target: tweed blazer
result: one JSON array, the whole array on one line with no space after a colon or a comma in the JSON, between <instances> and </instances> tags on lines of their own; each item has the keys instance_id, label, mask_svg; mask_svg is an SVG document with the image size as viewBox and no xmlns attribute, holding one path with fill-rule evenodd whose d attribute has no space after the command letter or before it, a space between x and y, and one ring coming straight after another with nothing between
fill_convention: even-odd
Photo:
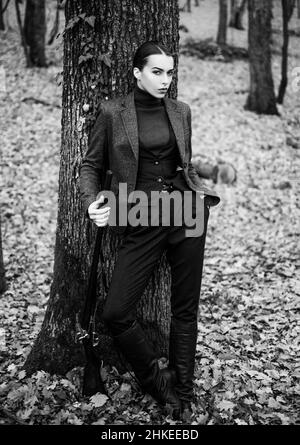
<instances>
[{"instance_id":1,"label":"tweed blazer","mask_svg":"<svg viewBox=\"0 0 300 445\"><path fill-rule=\"evenodd\" d=\"M139 152L138 125L133 90L128 95L103 102L100 107L93 127L90 134L88 148L80 166L80 192L84 211L87 215L87 210L90 204L95 201L103 183L103 176L108 168L112 170L113 176L111 187L112 192L118 195L118 183L127 183L128 195L135 190L138 170ZM163 98L166 111L175 135L181 161L182 173L190 189L210 196L211 206L217 205L221 198L212 190L207 187L197 173L191 161L192 153L191 140L192 132L190 107L186 103L166 97ZM121 227L115 231L121 233L125 228ZM108 153L108 161L105 154Z\"/></svg>"}]
</instances>

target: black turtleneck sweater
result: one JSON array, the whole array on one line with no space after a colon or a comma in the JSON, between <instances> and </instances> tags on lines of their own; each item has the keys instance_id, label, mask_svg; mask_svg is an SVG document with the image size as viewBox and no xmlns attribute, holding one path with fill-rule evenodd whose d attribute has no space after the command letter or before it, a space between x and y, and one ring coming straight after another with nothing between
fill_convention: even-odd
<instances>
[{"instance_id":1,"label":"black turtleneck sweater","mask_svg":"<svg viewBox=\"0 0 300 445\"><path fill-rule=\"evenodd\" d=\"M138 123L139 143L139 164L136 188L138 190L142 190L146 192L163 190L164 184L168 184L173 183L175 189L184 190L189 190L182 173L175 170L181 166L181 160L174 132L165 109L163 99L157 98L135 85L134 92L134 97Z\"/></svg>"},{"instance_id":2,"label":"black turtleneck sweater","mask_svg":"<svg viewBox=\"0 0 300 445\"><path fill-rule=\"evenodd\" d=\"M166 111L165 111L163 99L157 98L136 86L134 92L135 105L137 113L140 148L140 155L148 155L143 151L150 151L153 156L161 155L165 158L173 154L174 145L176 145L176 142L173 131L170 125ZM166 147L171 148L166 152Z\"/></svg>"}]
</instances>

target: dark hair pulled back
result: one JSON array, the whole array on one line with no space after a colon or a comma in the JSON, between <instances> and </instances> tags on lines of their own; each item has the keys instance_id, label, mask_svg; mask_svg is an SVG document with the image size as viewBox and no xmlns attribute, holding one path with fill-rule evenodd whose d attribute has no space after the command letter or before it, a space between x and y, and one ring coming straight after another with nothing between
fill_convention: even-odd
<instances>
[{"instance_id":1,"label":"dark hair pulled back","mask_svg":"<svg viewBox=\"0 0 300 445\"><path fill-rule=\"evenodd\" d=\"M146 41L140 46L138 48L135 53L133 60L133 67L138 67L141 71L146 64L147 64L148 58L150 55L161 54L165 54L165 55L174 57L174 54L167 48L162 44L160 42L154 41Z\"/></svg>"}]
</instances>

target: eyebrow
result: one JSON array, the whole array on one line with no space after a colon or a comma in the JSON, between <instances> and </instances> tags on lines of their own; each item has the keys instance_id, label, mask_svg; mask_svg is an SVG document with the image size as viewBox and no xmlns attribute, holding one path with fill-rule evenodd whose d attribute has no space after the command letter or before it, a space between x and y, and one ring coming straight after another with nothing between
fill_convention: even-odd
<instances>
[{"instance_id":1,"label":"eyebrow","mask_svg":"<svg viewBox=\"0 0 300 445\"><path fill-rule=\"evenodd\" d=\"M163 71L163 69L158 67L152 67L152 69L157 69L161 71ZM173 68L171 69L167 70L169 71L173 71L175 69Z\"/></svg>"}]
</instances>

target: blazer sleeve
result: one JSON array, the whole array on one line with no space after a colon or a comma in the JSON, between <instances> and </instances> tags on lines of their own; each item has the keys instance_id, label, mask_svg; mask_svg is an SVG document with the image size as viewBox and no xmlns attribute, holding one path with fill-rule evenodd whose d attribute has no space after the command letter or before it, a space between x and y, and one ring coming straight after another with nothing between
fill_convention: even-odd
<instances>
[{"instance_id":1,"label":"blazer sleeve","mask_svg":"<svg viewBox=\"0 0 300 445\"><path fill-rule=\"evenodd\" d=\"M192 142L191 144L192 138L192 126L191 111L190 106L186 104L187 108L187 118L189 131L188 140L188 151L189 149L188 157L188 174L190 178L195 184L199 183L200 176L198 174L194 166L191 161L192 155Z\"/></svg>"},{"instance_id":2,"label":"blazer sleeve","mask_svg":"<svg viewBox=\"0 0 300 445\"><path fill-rule=\"evenodd\" d=\"M87 211L90 204L95 201L98 194L101 189L102 180L105 168L104 164L105 162L105 153L107 149L107 120L105 110L102 103L99 108L95 122L91 130L89 137L87 150L80 166L79 173L80 195L85 215L88 217L88 213Z\"/></svg>"}]
</instances>

